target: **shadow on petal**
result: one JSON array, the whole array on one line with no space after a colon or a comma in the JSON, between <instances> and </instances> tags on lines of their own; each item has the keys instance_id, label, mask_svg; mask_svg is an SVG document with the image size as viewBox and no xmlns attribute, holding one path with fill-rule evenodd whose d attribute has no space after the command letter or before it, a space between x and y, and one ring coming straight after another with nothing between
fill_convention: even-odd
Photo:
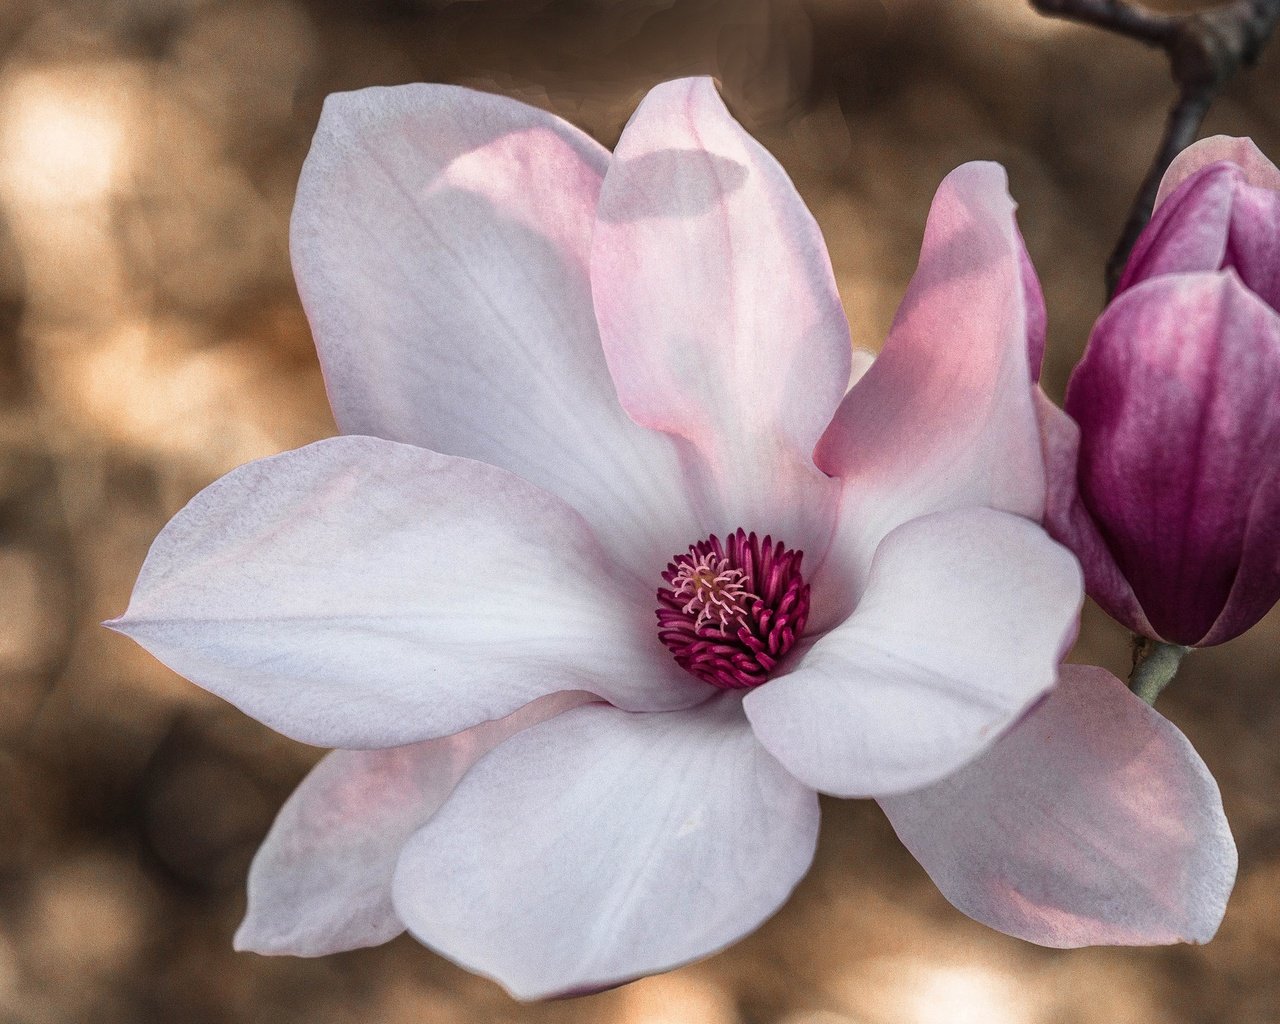
<instances>
[{"instance_id":1,"label":"shadow on petal","mask_svg":"<svg viewBox=\"0 0 1280 1024\"><path fill-rule=\"evenodd\" d=\"M678 219L692 218L706 213L745 185L749 172L747 166L732 159L700 149L668 149L646 153L619 162L619 170L625 170L633 181L660 184L662 189L637 188L618 192L611 203L601 205L599 217L610 222L622 223L658 217Z\"/></svg>"}]
</instances>

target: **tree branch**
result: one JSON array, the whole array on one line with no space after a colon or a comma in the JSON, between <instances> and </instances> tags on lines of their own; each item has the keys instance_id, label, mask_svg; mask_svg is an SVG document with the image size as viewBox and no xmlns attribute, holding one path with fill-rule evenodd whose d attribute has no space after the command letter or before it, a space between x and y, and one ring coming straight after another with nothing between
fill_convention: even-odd
<instances>
[{"instance_id":1,"label":"tree branch","mask_svg":"<svg viewBox=\"0 0 1280 1024\"><path fill-rule=\"evenodd\" d=\"M1129 256L1139 236L1151 217L1156 196L1165 173L1175 157L1194 141L1213 100L1213 96L1184 90L1175 102L1168 115L1165 132L1158 150L1132 203L1121 234L1106 264L1105 275L1108 300L1112 297L1123 272Z\"/></svg>"},{"instance_id":2,"label":"tree branch","mask_svg":"<svg viewBox=\"0 0 1280 1024\"><path fill-rule=\"evenodd\" d=\"M1043 14L1087 23L1164 49L1180 93L1170 111L1161 145L1133 202L1120 237L1106 267L1107 295L1112 296L1137 237L1150 218L1160 181L1172 160L1194 140L1215 97L1241 68L1254 63L1280 18L1280 0L1233 0L1194 14L1175 16L1159 14L1124 0L1029 0L1034 8Z\"/></svg>"},{"instance_id":3,"label":"tree branch","mask_svg":"<svg viewBox=\"0 0 1280 1024\"><path fill-rule=\"evenodd\" d=\"M1175 27L1177 19L1121 0L1031 0L1032 6L1042 14L1087 23L1157 46L1164 46Z\"/></svg>"}]
</instances>

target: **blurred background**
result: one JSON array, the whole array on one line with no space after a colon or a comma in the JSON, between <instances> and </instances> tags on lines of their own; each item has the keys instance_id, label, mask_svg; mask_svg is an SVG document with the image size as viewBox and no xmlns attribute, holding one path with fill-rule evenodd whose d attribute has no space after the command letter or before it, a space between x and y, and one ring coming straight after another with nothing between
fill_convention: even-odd
<instances>
[{"instance_id":1,"label":"blurred background","mask_svg":"<svg viewBox=\"0 0 1280 1024\"><path fill-rule=\"evenodd\" d=\"M857 344L877 349L912 270L932 189L959 161L991 157L1008 165L1024 234L1047 291L1051 327L1047 387L1057 399L1102 301L1102 266L1160 132L1171 90L1162 56L1095 31L1041 19L1016 0L2 0L0 15L0 1020L7 1022L620 1022L624 1024L1133 1024L1280 1021L1280 616L1224 648L1195 654L1159 705L1190 737L1220 781L1241 854L1240 879L1219 937L1206 947L1047 951L986 931L950 908L906 853L873 803L826 801L818 863L786 907L752 937L704 963L597 996L527 1008L409 941L318 960L271 959L231 952L249 859L278 807L320 752L284 740L169 672L97 622L121 612L151 538L191 494L231 467L335 432L287 259L287 223L296 181L325 93L369 85L428 80L466 83L552 109L611 145L641 94L657 80L700 71L718 75L731 108L790 171L825 232ZM1207 131L1252 135L1273 158L1280 154L1280 42L1216 104ZM1127 636L1090 608L1075 658L1128 672Z\"/></svg>"}]
</instances>

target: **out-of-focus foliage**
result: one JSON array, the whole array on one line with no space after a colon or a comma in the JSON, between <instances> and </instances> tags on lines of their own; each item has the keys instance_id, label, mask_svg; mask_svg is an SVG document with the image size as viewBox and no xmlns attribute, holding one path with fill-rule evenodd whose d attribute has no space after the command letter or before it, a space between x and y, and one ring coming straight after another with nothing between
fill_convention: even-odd
<instances>
[{"instance_id":1,"label":"out-of-focus foliage","mask_svg":"<svg viewBox=\"0 0 1280 1024\"><path fill-rule=\"evenodd\" d=\"M1101 265L1158 134L1169 89L1159 57L1093 31L1038 19L1015 0L379 0L8 0L0 10L0 1019L16 1022L560 1021L693 1024L1027 1024L1270 1021L1280 1016L1280 767L1276 616L1228 648L1196 654L1160 705L1190 736L1220 780L1241 851L1241 879L1220 936L1205 949L1045 951L985 931L945 905L872 804L828 804L817 865L788 906L753 938L701 965L579 1001L524 1007L410 942L310 962L232 954L247 864L273 813L318 753L284 740L173 675L95 623L121 611L150 539L189 495L232 466L333 432L287 260L287 224L294 186L323 95L334 90L417 80L457 81L552 108L611 144L643 90L659 79L702 70L719 75L733 110L788 167L826 234L857 343L876 348L911 270L932 188L959 161L987 157L1006 162L1050 306L1049 388L1059 390L1102 300ZM1273 158L1280 152L1280 53L1276 52L1218 103L1207 129L1253 136ZM1125 673L1123 633L1090 611L1077 656Z\"/></svg>"}]
</instances>

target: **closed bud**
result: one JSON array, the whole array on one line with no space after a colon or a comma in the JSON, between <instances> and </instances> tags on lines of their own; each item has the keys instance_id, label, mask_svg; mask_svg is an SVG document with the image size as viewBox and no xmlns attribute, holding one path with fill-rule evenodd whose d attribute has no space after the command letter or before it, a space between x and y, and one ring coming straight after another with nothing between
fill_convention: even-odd
<instances>
[{"instance_id":1,"label":"closed bud","mask_svg":"<svg viewBox=\"0 0 1280 1024\"><path fill-rule=\"evenodd\" d=\"M1224 642L1252 627L1280 598L1280 312L1280 172L1247 140L1218 137L1198 143L1179 156L1166 175L1151 222L1136 245L1115 297L1097 321L1083 359L1069 380L1064 413L1043 403L1042 426L1050 470L1047 522L1051 532L1074 550L1084 565L1089 594L1112 615L1139 634L1180 645L1205 646Z\"/></svg>"}]
</instances>

